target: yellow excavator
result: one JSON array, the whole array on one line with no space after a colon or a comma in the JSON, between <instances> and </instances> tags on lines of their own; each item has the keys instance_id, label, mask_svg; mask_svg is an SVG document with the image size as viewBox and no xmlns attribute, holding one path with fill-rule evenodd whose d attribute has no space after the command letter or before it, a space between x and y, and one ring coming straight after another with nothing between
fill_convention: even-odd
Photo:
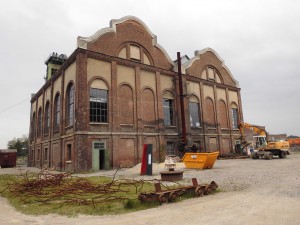
<instances>
[{"instance_id":1,"label":"yellow excavator","mask_svg":"<svg viewBox=\"0 0 300 225\"><path fill-rule=\"evenodd\" d=\"M269 141L268 138L268 134L265 129L259 126L250 124L248 123L240 122L239 124L239 128L241 135L241 144L242 148L246 150L250 154L250 158L255 159L263 158L268 159L272 159L274 155L280 158L286 158L287 155L290 155L289 148L289 142L287 141ZM252 138L247 137L245 130L247 129L253 131L249 133L255 134L251 137Z\"/></svg>"}]
</instances>

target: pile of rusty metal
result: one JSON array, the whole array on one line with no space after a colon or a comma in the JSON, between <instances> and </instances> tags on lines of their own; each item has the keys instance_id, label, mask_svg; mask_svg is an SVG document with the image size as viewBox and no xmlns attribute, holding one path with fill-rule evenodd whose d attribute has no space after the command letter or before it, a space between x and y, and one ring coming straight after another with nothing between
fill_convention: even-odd
<instances>
[{"instance_id":1,"label":"pile of rusty metal","mask_svg":"<svg viewBox=\"0 0 300 225\"><path fill-rule=\"evenodd\" d=\"M198 197L200 197L214 193L218 187L217 182L213 181L209 184L198 184L198 182L196 178L192 178L192 185L190 186L179 186L178 188L174 188L165 190L162 190L160 182L155 182L154 184L155 188L155 192L145 193L140 193L138 197L138 199L142 202L156 202L156 201L161 204L167 202L173 202L180 196L187 193L190 193Z\"/></svg>"}]
</instances>

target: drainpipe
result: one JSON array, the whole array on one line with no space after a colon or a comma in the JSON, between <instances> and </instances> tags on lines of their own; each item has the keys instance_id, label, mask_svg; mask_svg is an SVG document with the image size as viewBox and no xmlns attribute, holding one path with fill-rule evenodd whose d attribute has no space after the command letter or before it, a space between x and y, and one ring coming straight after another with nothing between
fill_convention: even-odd
<instances>
[{"instance_id":1,"label":"drainpipe","mask_svg":"<svg viewBox=\"0 0 300 225\"><path fill-rule=\"evenodd\" d=\"M183 86L182 78L181 67L181 59L180 52L177 52L177 57L178 69L179 83L179 87L180 95L179 93L180 99L180 104L181 114L182 128L183 144L185 145L187 144L186 135L186 125L185 116L184 103Z\"/></svg>"}]
</instances>

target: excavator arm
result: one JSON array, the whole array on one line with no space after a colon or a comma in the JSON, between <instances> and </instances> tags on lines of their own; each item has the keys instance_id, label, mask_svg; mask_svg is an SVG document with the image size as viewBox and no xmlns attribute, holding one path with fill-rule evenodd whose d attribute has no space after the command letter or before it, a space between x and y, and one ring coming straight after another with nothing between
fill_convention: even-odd
<instances>
[{"instance_id":1,"label":"excavator arm","mask_svg":"<svg viewBox=\"0 0 300 225\"><path fill-rule=\"evenodd\" d=\"M265 136L267 141L268 134L265 129L256 125L254 125L240 121L239 126L238 125L241 135L241 139L240 137L242 144L243 148L251 144L246 141L244 129L246 128L251 130L255 133L260 136Z\"/></svg>"}]
</instances>

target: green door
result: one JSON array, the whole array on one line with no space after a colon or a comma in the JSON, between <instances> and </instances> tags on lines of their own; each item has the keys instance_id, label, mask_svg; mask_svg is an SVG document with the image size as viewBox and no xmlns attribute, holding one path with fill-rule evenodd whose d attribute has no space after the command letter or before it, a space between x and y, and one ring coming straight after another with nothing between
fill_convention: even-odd
<instances>
[{"instance_id":1,"label":"green door","mask_svg":"<svg viewBox=\"0 0 300 225\"><path fill-rule=\"evenodd\" d=\"M93 142L93 146L92 161L92 170L96 171L99 170L109 169L109 159L106 148L106 144L105 142L97 141L98 142Z\"/></svg>"}]
</instances>

